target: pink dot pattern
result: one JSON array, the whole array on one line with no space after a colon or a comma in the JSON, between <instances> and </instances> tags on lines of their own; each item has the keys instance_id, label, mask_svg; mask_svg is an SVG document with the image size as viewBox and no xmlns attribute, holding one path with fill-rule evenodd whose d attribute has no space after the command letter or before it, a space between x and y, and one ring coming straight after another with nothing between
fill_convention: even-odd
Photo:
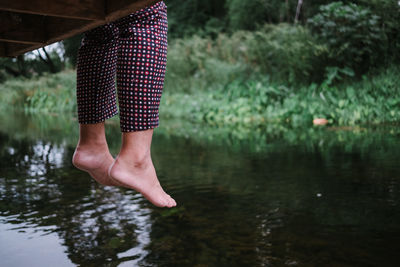
<instances>
[{"instance_id":1,"label":"pink dot pattern","mask_svg":"<svg viewBox=\"0 0 400 267\"><path fill-rule=\"evenodd\" d=\"M101 122L118 114L116 99L117 90L121 132L127 132L145 130L159 126L159 107L163 89L167 57L167 33L168 29L167 14L167 7L162 0L150 6L146 7L116 21L100 26L84 33L78 52L77 65L77 93L78 121L82 124L91 124Z\"/></svg>"}]
</instances>

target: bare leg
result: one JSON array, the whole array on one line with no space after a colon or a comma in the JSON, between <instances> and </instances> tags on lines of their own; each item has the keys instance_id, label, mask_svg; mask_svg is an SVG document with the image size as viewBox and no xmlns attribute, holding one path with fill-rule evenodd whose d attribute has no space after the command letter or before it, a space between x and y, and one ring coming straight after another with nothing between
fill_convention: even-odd
<instances>
[{"instance_id":1,"label":"bare leg","mask_svg":"<svg viewBox=\"0 0 400 267\"><path fill-rule=\"evenodd\" d=\"M79 169L87 172L99 183L103 185L120 185L108 177L108 169L114 160L111 154L110 154L106 140L104 122L100 123L92 124L80 124L80 134L79 141L75 150L72 161L73 165Z\"/></svg>"},{"instance_id":2,"label":"bare leg","mask_svg":"<svg viewBox=\"0 0 400 267\"><path fill-rule=\"evenodd\" d=\"M150 150L153 132L153 128L148 130L131 132L122 132L122 144L120 152L109 170L109 174L112 179L126 186L139 192L153 204L159 207L171 207L176 206L175 200L168 195L162 188L159 182L151 159Z\"/></svg>"}]
</instances>

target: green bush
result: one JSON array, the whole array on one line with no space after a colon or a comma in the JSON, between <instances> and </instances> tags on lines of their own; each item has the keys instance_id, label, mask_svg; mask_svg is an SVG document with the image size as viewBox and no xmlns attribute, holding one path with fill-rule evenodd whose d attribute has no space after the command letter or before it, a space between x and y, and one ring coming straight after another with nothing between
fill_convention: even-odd
<instances>
[{"instance_id":1,"label":"green bush","mask_svg":"<svg viewBox=\"0 0 400 267\"><path fill-rule=\"evenodd\" d=\"M226 13L226 17L229 25L228 30L231 32L238 30L255 30L266 23L270 23L272 24L285 22L288 23L292 23L295 17L298 0L254 0L250 1L236 0L225 1ZM309 15L310 11L314 11L313 6L318 6L322 3L324 3L328 0L315 0L313 1L305 1L303 4L303 9L300 16L301 20L305 16Z\"/></svg>"},{"instance_id":2,"label":"green bush","mask_svg":"<svg viewBox=\"0 0 400 267\"><path fill-rule=\"evenodd\" d=\"M203 90L213 88L220 88L224 86L235 79L242 79L248 75L250 71L250 66L243 61L243 55L236 53L243 46L238 38L234 37L229 37L225 34L220 33L215 41L210 38L203 38L196 35L189 38L177 39L170 42L168 49L167 67L165 83L167 90L170 88L175 91L182 91L189 92L195 90Z\"/></svg>"},{"instance_id":3,"label":"green bush","mask_svg":"<svg viewBox=\"0 0 400 267\"><path fill-rule=\"evenodd\" d=\"M308 20L308 24L321 40L326 43L329 48L329 52L327 55L327 61L324 66L334 66L342 68L346 67L351 68L358 74L365 73L373 64L377 64L382 56L382 52L386 51L387 40L385 32L380 28L381 18L370 11L370 9L352 3L346 4L339 1L326 5L320 6L320 13Z\"/></svg>"},{"instance_id":4,"label":"green bush","mask_svg":"<svg viewBox=\"0 0 400 267\"><path fill-rule=\"evenodd\" d=\"M394 61L400 62L400 4L398 1L390 0L357 0L362 4L369 7L373 12L381 17L381 28L385 33L387 37L387 41L388 49L382 56L385 60L389 64Z\"/></svg>"},{"instance_id":5,"label":"green bush","mask_svg":"<svg viewBox=\"0 0 400 267\"><path fill-rule=\"evenodd\" d=\"M241 30L255 30L258 24L264 24L269 13L268 10L268 6L263 4L264 0L243 1L241 0L233 0L226 2L228 13L229 26L232 31Z\"/></svg>"},{"instance_id":6,"label":"green bush","mask_svg":"<svg viewBox=\"0 0 400 267\"><path fill-rule=\"evenodd\" d=\"M215 39L200 37L196 35L189 38L177 39L173 40L169 43L168 52L166 79L166 87L187 92L212 88L222 88L236 79L242 81L268 75L272 81L287 84L305 83L313 79L323 76L323 72L315 70L318 64L316 60L320 54L326 53L327 47L317 42L308 29L300 25L279 24L277 25L265 25L256 31L237 31L233 34L219 33Z\"/></svg>"},{"instance_id":7,"label":"green bush","mask_svg":"<svg viewBox=\"0 0 400 267\"><path fill-rule=\"evenodd\" d=\"M62 113L67 112L74 112L76 109L76 98L75 94L76 74L72 69L67 71L61 72L54 74L44 73L41 77L36 76L29 79L21 78L10 79L5 82L0 84L0 96L2 100L1 103L0 108L10 108L23 109L28 112Z\"/></svg>"},{"instance_id":8,"label":"green bush","mask_svg":"<svg viewBox=\"0 0 400 267\"><path fill-rule=\"evenodd\" d=\"M204 68L205 73L211 74L214 69L214 76L208 80L219 79L224 80L225 86L215 86L198 90L196 86L201 84L200 79L194 78L193 87L188 93L176 88L166 87L161 101L160 114L185 120L190 120L212 124L251 127L273 123L282 123L293 126L302 126L311 125L314 118L327 118L332 125L354 125L370 123L378 123L399 122L400 114L400 69L397 65L385 68L379 72L370 72L359 81L346 82L336 85L326 80L320 85L315 84L300 86L285 86L272 81L267 76L245 79L237 79L233 76L224 77L221 69L233 68L230 73L235 73L241 71L233 66L225 66L226 62L215 61L207 63L210 69ZM12 108L23 109L31 113L42 112L61 114L65 114L76 111L75 83L76 76L75 72L70 70L55 74L46 74L41 78L23 79L12 79L0 85L0 91L1 107L8 111ZM341 75L332 70L333 76ZM243 66L237 61L238 66Z\"/></svg>"},{"instance_id":9,"label":"green bush","mask_svg":"<svg viewBox=\"0 0 400 267\"><path fill-rule=\"evenodd\" d=\"M224 16L225 12L224 8L225 0L214 1L212 0L165 0L168 10L168 34L170 38L180 38L194 35L195 34L203 36L210 34L214 34L217 29L222 30L226 28Z\"/></svg>"},{"instance_id":10,"label":"green bush","mask_svg":"<svg viewBox=\"0 0 400 267\"><path fill-rule=\"evenodd\" d=\"M340 85L333 85L328 82L324 82L320 85L313 84L297 88L282 86L272 82L266 77L262 79L232 82L223 89L218 90L196 91L190 94L177 92L165 94L160 109L163 114L173 117L181 117L199 122L204 121L210 124L223 125L263 125L273 123L284 123L295 127L311 125L314 118L327 118L330 124L337 125L379 124L393 122L399 122L400 114L400 99L396 96L400 96L400 67L393 66L378 73L371 73L367 75L360 81L347 82Z\"/></svg>"},{"instance_id":11,"label":"green bush","mask_svg":"<svg viewBox=\"0 0 400 267\"><path fill-rule=\"evenodd\" d=\"M322 53L326 52L326 47L315 40L307 28L299 25L291 25L284 23L276 25L266 24L258 30L251 34L247 45L248 47L247 56L254 67L259 68L260 73L268 73L274 80L285 81L285 84L292 84L300 82L308 81L313 77L317 77L321 75L315 68L316 58Z\"/></svg>"}]
</instances>

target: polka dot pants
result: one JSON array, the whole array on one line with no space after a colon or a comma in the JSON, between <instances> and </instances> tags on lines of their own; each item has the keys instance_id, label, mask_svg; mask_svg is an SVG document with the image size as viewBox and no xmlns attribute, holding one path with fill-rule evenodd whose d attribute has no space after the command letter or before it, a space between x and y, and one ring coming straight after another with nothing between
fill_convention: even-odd
<instances>
[{"instance_id":1,"label":"polka dot pants","mask_svg":"<svg viewBox=\"0 0 400 267\"><path fill-rule=\"evenodd\" d=\"M118 113L116 102L115 75L116 79L121 132L127 132L143 130L158 127L159 123L159 106L163 87L166 68L167 48L167 7L162 0L154 4L113 22L98 27L84 33L78 53L77 66L77 91L78 121L82 124L90 124L102 122Z\"/></svg>"}]
</instances>

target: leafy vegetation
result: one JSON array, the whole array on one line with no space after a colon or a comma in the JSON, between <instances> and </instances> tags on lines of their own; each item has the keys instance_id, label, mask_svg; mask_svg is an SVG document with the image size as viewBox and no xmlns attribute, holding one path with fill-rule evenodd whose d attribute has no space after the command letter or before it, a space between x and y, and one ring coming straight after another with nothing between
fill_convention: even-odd
<instances>
[{"instance_id":1,"label":"leafy vegetation","mask_svg":"<svg viewBox=\"0 0 400 267\"><path fill-rule=\"evenodd\" d=\"M182 89L178 90L170 85L166 87L161 101L160 112L162 116L187 119L196 122L205 122L212 125L261 126L266 124L277 123L299 127L311 124L313 119L321 117L327 118L331 125L343 125L374 124L398 122L400 115L400 99L392 96L400 95L400 68L393 66L378 73L371 73L358 82L350 82L334 85L332 81L340 78L340 72L332 72L330 79L320 85L314 84L297 88L281 85L271 82L266 75L255 80L233 80L225 85L218 88L214 86L210 89L186 91ZM34 113L39 112L62 114L66 112L76 112L76 105L74 92L76 75L73 71L67 71L32 80L18 79L8 81L0 85L0 94L4 100L1 107L8 109L12 107ZM197 79L202 80L201 75Z\"/></svg>"},{"instance_id":2,"label":"leafy vegetation","mask_svg":"<svg viewBox=\"0 0 400 267\"><path fill-rule=\"evenodd\" d=\"M45 74L42 76L37 76L29 79L25 78L21 78L9 79L5 82L0 84L0 93L2 100L0 104L0 108L5 109L13 108L16 109L22 109L28 112L34 113L38 112L53 113L74 112L76 108L75 85L76 76L73 70L66 70L66 71L53 74Z\"/></svg>"},{"instance_id":3,"label":"leafy vegetation","mask_svg":"<svg viewBox=\"0 0 400 267\"><path fill-rule=\"evenodd\" d=\"M342 2L334 2L320 7L320 12L312 18L308 20L309 24L313 30L328 48L324 64L330 66L347 67L360 73L364 73L371 67L373 63L379 63L381 54L386 50L387 38L385 32L380 29L381 17L372 13L370 9L351 3L346 5Z\"/></svg>"},{"instance_id":4,"label":"leafy vegetation","mask_svg":"<svg viewBox=\"0 0 400 267\"><path fill-rule=\"evenodd\" d=\"M195 35L191 37L173 40L169 46L168 54L167 77L166 82L177 90L182 89L188 92L192 90L202 90L214 87L223 87L234 80L244 80L255 79L259 76L269 76L271 80L286 85L290 84L305 83L313 79L323 80L324 72L314 72L314 65L318 63L318 56L326 50L326 46L318 43L307 28L300 26L293 26L283 23L276 25L268 24L256 31L237 31L231 35L220 33L215 39L205 38Z\"/></svg>"},{"instance_id":5,"label":"leafy vegetation","mask_svg":"<svg viewBox=\"0 0 400 267\"><path fill-rule=\"evenodd\" d=\"M336 85L332 84L332 80L340 78L340 73L334 71L331 78L320 85L314 84L298 88L289 87L272 83L267 78L240 82L234 81L220 90L196 91L190 94L186 93L166 92L161 112L173 117L178 116L196 121L205 121L211 124L222 125L241 125L245 124L256 125L275 123L282 123L291 125L295 127L312 124L313 118L327 118L330 123L336 125L379 124L379 123L398 122L400 117L400 99L391 96L400 96L400 67L390 67L379 74L373 73L365 75L361 81ZM180 107L178 113L176 107Z\"/></svg>"},{"instance_id":6,"label":"leafy vegetation","mask_svg":"<svg viewBox=\"0 0 400 267\"><path fill-rule=\"evenodd\" d=\"M230 1L166 0L169 19L169 39L167 68L161 114L219 125L260 125L268 123L282 123L294 126L309 125L315 117L324 117L333 125L351 125L367 123L382 123L399 121L399 103L400 17L400 6L396 1L384 0L356 0L349 2L319 0L311 2L307 1L301 7L296 0L278 1ZM48 67L42 59L38 65L34 59L21 57L13 61L1 59L0 79L4 80L0 85L1 107L6 108L13 107L30 112L45 112L49 113L76 112L75 93L75 73L76 51L80 43L81 35L63 41L64 55L62 61L56 52L45 53L55 68L65 70L54 75L47 74ZM296 10L301 10L298 23L293 23Z\"/></svg>"}]
</instances>

